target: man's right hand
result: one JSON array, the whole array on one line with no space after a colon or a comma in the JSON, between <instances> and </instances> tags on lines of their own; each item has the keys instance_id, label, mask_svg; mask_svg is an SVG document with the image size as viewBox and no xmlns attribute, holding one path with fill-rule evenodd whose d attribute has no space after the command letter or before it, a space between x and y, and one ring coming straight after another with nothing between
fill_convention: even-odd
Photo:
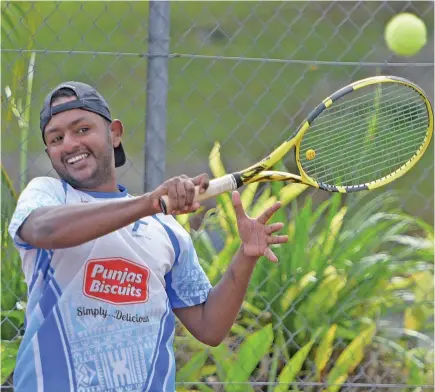
<instances>
[{"instance_id":1,"label":"man's right hand","mask_svg":"<svg viewBox=\"0 0 435 392\"><path fill-rule=\"evenodd\" d=\"M193 178L190 178L184 175L172 178L166 181L149 194L153 205L157 212L162 212L160 206L159 201L160 197L167 195L169 199L169 205L171 206L171 210L166 213L171 214L183 214L196 211L200 206L199 202L194 201L195 195L195 187L199 185L199 193L205 192L209 185L209 176L205 173Z\"/></svg>"}]
</instances>

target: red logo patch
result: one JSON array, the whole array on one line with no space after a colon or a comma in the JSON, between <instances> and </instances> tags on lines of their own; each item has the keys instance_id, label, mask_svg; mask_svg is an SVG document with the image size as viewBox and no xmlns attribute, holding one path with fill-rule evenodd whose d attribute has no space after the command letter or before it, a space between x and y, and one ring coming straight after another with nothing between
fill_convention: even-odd
<instances>
[{"instance_id":1,"label":"red logo patch","mask_svg":"<svg viewBox=\"0 0 435 392\"><path fill-rule=\"evenodd\" d=\"M148 301L148 284L150 273L148 268L128 260L119 257L117 258L94 259L88 261L85 268L84 282L83 291L86 296L113 304L129 304L142 303Z\"/></svg>"}]
</instances>

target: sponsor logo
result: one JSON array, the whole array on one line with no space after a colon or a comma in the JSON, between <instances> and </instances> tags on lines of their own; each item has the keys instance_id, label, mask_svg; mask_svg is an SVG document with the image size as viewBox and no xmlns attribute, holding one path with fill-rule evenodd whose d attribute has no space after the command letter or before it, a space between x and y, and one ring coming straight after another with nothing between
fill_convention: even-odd
<instances>
[{"instance_id":1,"label":"sponsor logo","mask_svg":"<svg viewBox=\"0 0 435 392\"><path fill-rule=\"evenodd\" d=\"M83 291L86 296L113 304L129 304L142 303L148 301L148 284L150 273L149 269L146 267L125 259L119 257L115 258L95 259L89 260L86 264L85 269Z\"/></svg>"}]
</instances>

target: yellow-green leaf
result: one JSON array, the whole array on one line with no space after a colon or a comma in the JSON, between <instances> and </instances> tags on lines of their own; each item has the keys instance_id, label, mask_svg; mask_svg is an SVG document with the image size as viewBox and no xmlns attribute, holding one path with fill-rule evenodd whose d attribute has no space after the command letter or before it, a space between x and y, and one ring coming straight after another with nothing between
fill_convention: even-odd
<instances>
[{"instance_id":1,"label":"yellow-green leaf","mask_svg":"<svg viewBox=\"0 0 435 392\"><path fill-rule=\"evenodd\" d=\"M272 324L269 324L260 330L253 333L245 339L241 345L235 358L231 365L231 368L228 372L225 380L228 384L227 391L243 391L243 392L247 390L246 385L236 383L243 383L249 381L249 378L256 367L264 356L269 353L273 340L273 336Z\"/></svg>"},{"instance_id":2,"label":"yellow-green leaf","mask_svg":"<svg viewBox=\"0 0 435 392\"><path fill-rule=\"evenodd\" d=\"M322 339L316 351L315 360L314 360L316 367L316 377L317 381L320 381L320 375L323 370L328 362L333 351L333 347L334 341L337 325L333 324L326 333Z\"/></svg>"},{"instance_id":3,"label":"yellow-green leaf","mask_svg":"<svg viewBox=\"0 0 435 392\"><path fill-rule=\"evenodd\" d=\"M313 270L303 276L297 284L290 286L282 296L281 299L281 306L284 312L289 308L291 304L304 289L309 283L313 283L317 280L315 279L316 274Z\"/></svg>"},{"instance_id":4,"label":"yellow-green leaf","mask_svg":"<svg viewBox=\"0 0 435 392\"><path fill-rule=\"evenodd\" d=\"M347 211L347 207L342 207L338 213L334 216L331 222L330 229L323 244L324 248L324 254L328 256L330 252L333 248L334 243L338 233L339 233L342 226L344 217Z\"/></svg>"},{"instance_id":5,"label":"yellow-green leaf","mask_svg":"<svg viewBox=\"0 0 435 392\"><path fill-rule=\"evenodd\" d=\"M176 376L177 382L196 381L201 371L201 369L204 365L207 359L209 354L208 350L204 350L197 353L191 357L191 359L178 370Z\"/></svg>"},{"instance_id":6,"label":"yellow-green leaf","mask_svg":"<svg viewBox=\"0 0 435 392\"><path fill-rule=\"evenodd\" d=\"M289 184L282 188L279 195L282 206L286 205L295 199L309 187L308 185L301 184L297 184L293 183L295 184Z\"/></svg>"},{"instance_id":7,"label":"yellow-green leaf","mask_svg":"<svg viewBox=\"0 0 435 392\"><path fill-rule=\"evenodd\" d=\"M264 212L267 208L271 207L276 201L276 197L274 196L270 196L271 192L270 188L267 188L259 197L255 203L252 207L251 216L255 217L259 215Z\"/></svg>"},{"instance_id":8,"label":"yellow-green leaf","mask_svg":"<svg viewBox=\"0 0 435 392\"><path fill-rule=\"evenodd\" d=\"M279 385L275 388L275 392L285 392L289 390L289 385L294 379L300 371L304 362L312 347L314 343L315 339L312 339L295 354L286 365L281 372L278 378Z\"/></svg>"},{"instance_id":9,"label":"yellow-green leaf","mask_svg":"<svg viewBox=\"0 0 435 392\"><path fill-rule=\"evenodd\" d=\"M320 325L325 318L328 311L333 307L337 300L340 290L345 286L346 282L345 276L331 273L331 274L325 277L319 285L305 300L302 304L298 313L295 317L295 325L301 328L309 326Z\"/></svg>"},{"instance_id":10,"label":"yellow-green leaf","mask_svg":"<svg viewBox=\"0 0 435 392\"><path fill-rule=\"evenodd\" d=\"M327 390L327 392L337 392L340 388L341 384L345 382L351 372L359 365L363 358L365 347L371 343L376 331L376 325L373 323L370 327L363 331L345 348L336 361L334 366L331 370L328 375L327 381L330 386Z\"/></svg>"},{"instance_id":11,"label":"yellow-green leaf","mask_svg":"<svg viewBox=\"0 0 435 392\"><path fill-rule=\"evenodd\" d=\"M224 268L229 264L240 245L240 239L238 238L230 242L227 242L223 250L221 250L217 256L213 261L208 270L208 277L212 284L214 284L221 274Z\"/></svg>"},{"instance_id":12,"label":"yellow-green leaf","mask_svg":"<svg viewBox=\"0 0 435 392\"><path fill-rule=\"evenodd\" d=\"M421 331L425 325L429 316L430 316L431 311L428 306L426 306L423 304L417 304L405 309L404 318L404 328L415 331Z\"/></svg>"},{"instance_id":13,"label":"yellow-green leaf","mask_svg":"<svg viewBox=\"0 0 435 392\"><path fill-rule=\"evenodd\" d=\"M209 164L212 174L217 178L225 175L226 171L221 160L220 155L220 144L219 142L215 142L213 147L209 155Z\"/></svg>"},{"instance_id":14,"label":"yellow-green leaf","mask_svg":"<svg viewBox=\"0 0 435 392\"><path fill-rule=\"evenodd\" d=\"M247 185L243 192L241 194L241 201L244 208L247 212L250 208L256 192L258 188L259 184L257 181L256 183L252 183Z\"/></svg>"},{"instance_id":15,"label":"yellow-green leaf","mask_svg":"<svg viewBox=\"0 0 435 392\"><path fill-rule=\"evenodd\" d=\"M176 215L176 219L179 224L187 231L190 232L190 225L189 218L189 214L182 214L180 215Z\"/></svg>"}]
</instances>

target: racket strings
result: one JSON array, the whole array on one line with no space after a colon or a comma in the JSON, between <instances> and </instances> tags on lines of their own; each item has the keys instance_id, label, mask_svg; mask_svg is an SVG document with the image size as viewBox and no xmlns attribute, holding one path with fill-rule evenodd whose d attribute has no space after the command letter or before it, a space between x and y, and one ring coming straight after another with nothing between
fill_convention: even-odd
<instances>
[{"instance_id":1,"label":"racket strings","mask_svg":"<svg viewBox=\"0 0 435 392\"><path fill-rule=\"evenodd\" d=\"M338 135L341 137L347 136L343 133L336 132L336 128L344 124L348 124L348 119L343 117L341 112L338 115L343 118L337 121L336 116L327 121L322 120L322 126L328 125L332 127L329 132L333 135ZM409 98L415 97L415 94L407 94L400 97L404 99L403 100L396 102L396 106L403 111L407 108L415 108L415 105L422 101L419 99L409 103ZM353 122L354 125L361 124L366 124L367 120L364 116L364 118L357 120ZM420 114L419 112L427 113L427 110L425 106L414 110L417 110L412 114ZM310 133L311 132L319 127L314 123L310 129ZM373 114L373 110L366 108L366 114ZM325 136L325 129L321 129L322 135L321 133L322 140ZM353 129L349 129L349 133L353 133ZM393 111L392 118L396 117ZM352 113L352 116L355 116L355 113ZM360 109L361 112L365 109ZM331 116L330 114L324 116Z\"/></svg>"},{"instance_id":2,"label":"racket strings","mask_svg":"<svg viewBox=\"0 0 435 392\"><path fill-rule=\"evenodd\" d=\"M398 169L405 163L409 160L409 159L404 162L402 160L399 162L392 163L388 169L388 171L385 171L384 175L391 174L389 173L393 172ZM361 168L365 170L372 168L378 168L378 165L375 161L373 164L369 165L366 164ZM364 176L353 176L353 180L357 180L358 184L358 185L362 183L360 179L364 178ZM404 148L399 148L401 149L396 150L396 152L407 151L409 151L409 147L405 146ZM348 164L349 163L345 163L340 166L336 167L337 170L344 169ZM413 144L413 151L415 151L416 152L412 155L416 155L419 146L414 146ZM327 174L328 172L324 170L322 174ZM370 158L370 156L365 156L365 158ZM375 156L375 154L371 154L371 156ZM318 174L319 175L321 171L319 171ZM413 157L411 156L410 160Z\"/></svg>"},{"instance_id":3,"label":"racket strings","mask_svg":"<svg viewBox=\"0 0 435 392\"><path fill-rule=\"evenodd\" d=\"M325 165L320 165L320 169L316 171L317 178L324 177L330 177L323 180L330 183L337 178L337 174L342 177L342 181L349 180L357 184L365 183L367 181L366 177L374 174L378 178L395 171L408 161L416 154L417 150L421 143L412 143L402 144L402 147L394 148L394 155L384 155L384 163L388 163L384 169L380 169L379 160L380 162L380 152L376 151L363 155L364 161L359 157L352 159L352 152L345 149L341 153L346 158L341 160L341 164L335 164L333 173L330 168ZM352 167L352 172L349 174L349 167ZM374 164L368 164L372 159ZM356 175L356 173L364 173L361 175ZM378 170L369 171L372 168ZM411 150L412 154L408 154Z\"/></svg>"},{"instance_id":4,"label":"racket strings","mask_svg":"<svg viewBox=\"0 0 435 392\"><path fill-rule=\"evenodd\" d=\"M330 122L334 126L329 132L322 129L318 133L318 140L319 142L323 141L327 139L328 145L335 144L342 146L342 142L349 140L349 136L356 134L360 131L366 129L367 123L367 119L363 117L363 119L351 122L353 127L346 132L337 132L336 128L344 122L339 121L335 123ZM426 115L427 111L425 107L414 110L414 114L419 115L419 121L422 123L427 124ZM397 120L401 120L403 116L397 118L396 114L394 113L389 116L383 116L382 120L385 122L391 122L395 117ZM414 108L414 104L409 104L407 105L401 105L402 109L404 109L407 107ZM334 154L328 155L324 154L324 158L329 158ZM388 133L387 132L386 136L388 137L392 134ZM414 122L414 126L419 124L418 122ZM374 141L378 140L380 138L374 138ZM413 132L412 128L411 130L407 132ZM315 124L313 128L316 128ZM311 128L309 132L312 132ZM347 119L345 122L348 123ZM425 116L420 116L422 114ZM356 146L357 148L360 146ZM314 134L313 139L314 141Z\"/></svg>"},{"instance_id":5,"label":"racket strings","mask_svg":"<svg viewBox=\"0 0 435 392\"><path fill-rule=\"evenodd\" d=\"M347 140L346 139L345 137L337 137L339 138L334 138L328 139L329 143L332 143L343 145L343 141ZM422 119L418 122L416 122L412 125L415 127L422 125L424 128L427 124L427 120ZM324 159L329 159L334 157L335 155L335 151L331 151L329 154L325 153L322 157ZM384 142L384 140L379 140L384 136L382 135L373 139L373 143L377 143ZM403 132L402 136L408 136L409 133L414 133L416 129L411 129L404 132ZM419 144L421 140L414 140L415 143ZM390 136L386 135L385 137L386 139ZM307 168L309 165L309 163L307 163ZM426 111L423 112L426 113Z\"/></svg>"},{"instance_id":6,"label":"racket strings","mask_svg":"<svg viewBox=\"0 0 435 392\"><path fill-rule=\"evenodd\" d=\"M413 157L422 145L427 134L428 120L427 109L419 94L409 87L402 85L391 85L384 88L376 84L370 93L358 96L325 110L314 121L302 139L300 151L300 158L304 171L318 182L331 185L354 186L371 182L388 175L397 170ZM310 160L306 158L305 153L309 149L315 150L315 159Z\"/></svg>"},{"instance_id":7,"label":"racket strings","mask_svg":"<svg viewBox=\"0 0 435 392\"><path fill-rule=\"evenodd\" d=\"M329 108L326 112L322 113L323 119L333 116L335 119L339 115L344 111L348 110L349 108L353 108L357 106L362 106L366 104L373 105L373 95L377 93L372 92L358 97L357 98L349 99L345 102L335 104ZM397 97L397 86L388 86L383 88L382 93L382 98ZM417 92L407 87L402 88L403 94L401 95L415 96ZM366 97L369 99L363 101L361 100ZM407 88L406 94L404 88ZM378 91L379 89L382 87L378 87ZM352 104L356 102L356 105Z\"/></svg>"}]
</instances>

